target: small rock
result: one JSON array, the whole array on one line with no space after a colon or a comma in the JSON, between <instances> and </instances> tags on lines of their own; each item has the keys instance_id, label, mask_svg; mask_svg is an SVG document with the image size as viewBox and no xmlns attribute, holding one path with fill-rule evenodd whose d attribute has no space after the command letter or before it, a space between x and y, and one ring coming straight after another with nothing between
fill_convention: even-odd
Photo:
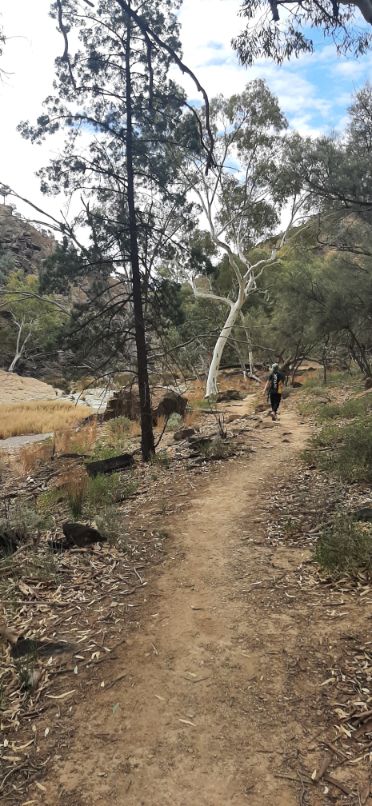
<instances>
[{"instance_id":1,"label":"small rock","mask_svg":"<svg viewBox=\"0 0 372 806\"><path fill-rule=\"evenodd\" d=\"M80 523L73 523L67 522L63 524L63 532L66 539L66 548L74 545L80 547L84 547L89 546L97 542L106 542L107 538L101 534L98 530L86 524Z\"/></svg>"},{"instance_id":2,"label":"small rock","mask_svg":"<svg viewBox=\"0 0 372 806\"><path fill-rule=\"evenodd\" d=\"M236 400L240 400L244 399L245 395L237 390L233 389L230 389L221 391L217 395L217 402L227 402Z\"/></svg>"},{"instance_id":3,"label":"small rock","mask_svg":"<svg viewBox=\"0 0 372 806\"><path fill-rule=\"evenodd\" d=\"M176 442L181 441L188 438L192 436L196 433L196 429L195 429L191 427L186 427L178 430L174 433L174 439Z\"/></svg>"},{"instance_id":4,"label":"small rock","mask_svg":"<svg viewBox=\"0 0 372 806\"><path fill-rule=\"evenodd\" d=\"M236 414L232 414L230 415L229 415L224 418L226 424L229 424L237 420L242 418L242 415Z\"/></svg>"},{"instance_id":5,"label":"small rock","mask_svg":"<svg viewBox=\"0 0 372 806\"><path fill-rule=\"evenodd\" d=\"M353 514L356 520L359 521L367 522L372 521L372 507L370 507L366 506L354 511Z\"/></svg>"}]
</instances>

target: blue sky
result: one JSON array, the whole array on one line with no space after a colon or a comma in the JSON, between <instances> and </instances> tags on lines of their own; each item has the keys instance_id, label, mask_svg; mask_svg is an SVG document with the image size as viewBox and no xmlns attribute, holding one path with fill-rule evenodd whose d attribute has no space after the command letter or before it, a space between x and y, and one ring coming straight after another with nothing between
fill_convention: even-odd
<instances>
[{"instance_id":1,"label":"blue sky","mask_svg":"<svg viewBox=\"0 0 372 806\"><path fill-rule=\"evenodd\" d=\"M242 28L242 21L239 17L240 0L184 0L181 15L185 59L196 71L210 95L222 92L227 95L240 91L249 80L258 77L265 78L273 92L278 95L282 108L293 127L298 129L304 135L315 136L333 129L342 130L345 122L346 109L350 104L353 94L368 80L372 81L372 53L357 60L350 57L337 57L335 47L325 41L321 33L317 33L317 48L315 54L307 54L280 67L267 60L261 60L251 68L241 67L231 47L231 40Z\"/></svg>"},{"instance_id":2,"label":"blue sky","mask_svg":"<svg viewBox=\"0 0 372 806\"><path fill-rule=\"evenodd\" d=\"M211 97L221 92L227 96L242 90L248 81L257 77L266 79L271 89L278 97L282 108L293 127L298 129L302 135L316 136L335 128L341 131L345 123L346 110L351 101L351 97L368 79L372 81L372 52L357 61L351 58L337 58L334 48L320 40L317 52L280 67L267 60L262 60L249 69L241 67L231 46L231 39L241 30L242 21L239 17L240 0L184 0L180 13L181 30L184 60L195 72ZM3 59L3 67L10 73L0 84L0 106L2 115L0 161L0 180L13 186L22 194L43 205L47 204L51 212L58 212L64 203L63 198L47 201L41 196L35 172L57 153L60 144L57 137L40 147L24 141L15 130L20 119L34 120L42 111L42 101L52 90L54 58L63 51L63 44L49 15L50 0L1 0L1 19L9 38ZM186 77L177 72L175 78L185 86L190 98L195 98L195 88Z\"/></svg>"}]
</instances>

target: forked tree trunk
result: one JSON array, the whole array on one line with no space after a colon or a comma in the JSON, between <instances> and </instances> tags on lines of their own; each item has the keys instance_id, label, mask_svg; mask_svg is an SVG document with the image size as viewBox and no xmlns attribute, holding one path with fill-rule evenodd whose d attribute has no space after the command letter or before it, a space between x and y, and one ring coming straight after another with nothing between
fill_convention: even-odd
<instances>
[{"instance_id":1,"label":"forked tree trunk","mask_svg":"<svg viewBox=\"0 0 372 806\"><path fill-rule=\"evenodd\" d=\"M228 316L217 340L214 348L212 360L209 369L206 388L206 397L210 397L217 394L217 383L218 373L224 349L233 329L245 300L239 297L239 299L232 305Z\"/></svg>"},{"instance_id":2,"label":"forked tree trunk","mask_svg":"<svg viewBox=\"0 0 372 806\"><path fill-rule=\"evenodd\" d=\"M12 314L13 321L17 325L18 330L15 355L9 367L8 372L13 373L19 361L22 356L25 349L26 345L29 340L31 336L31 329L21 342L25 323L24 317L19 323Z\"/></svg>"}]
</instances>

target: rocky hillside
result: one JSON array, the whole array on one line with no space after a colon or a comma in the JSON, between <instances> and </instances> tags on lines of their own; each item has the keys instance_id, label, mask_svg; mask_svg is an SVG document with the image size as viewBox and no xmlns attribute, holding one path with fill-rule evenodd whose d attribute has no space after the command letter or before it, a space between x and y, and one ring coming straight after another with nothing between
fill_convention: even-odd
<instances>
[{"instance_id":1,"label":"rocky hillside","mask_svg":"<svg viewBox=\"0 0 372 806\"><path fill-rule=\"evenodd\" d=\"M43 260L52 254L55 248L55 240L46 230L38 229L23 218L11 205L0 204L0 257L2 273L6 272L6 261L9 256L11 260L11 268L22 269L28 274L34 274L38 272Z\"/></svg>"}]
</instances>

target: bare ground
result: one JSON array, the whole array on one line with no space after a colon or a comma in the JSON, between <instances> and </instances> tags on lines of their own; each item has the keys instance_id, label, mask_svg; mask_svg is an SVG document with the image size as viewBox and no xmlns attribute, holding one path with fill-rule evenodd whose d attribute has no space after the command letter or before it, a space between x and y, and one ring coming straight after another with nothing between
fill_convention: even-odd
<instances>
[{"instance_id":1,"label":"bare ground","mask_svg":"<svg viewBox=\"0 0 372 806\"><path fill-rule=\"evenodd\" d=\"M348 769L333 773L337 786L323 779L319 785L311 784L311 773L322 765L324 754L319 743L332 726L332 713L323 684L343 650L342 640L365 629L367 614L361 601L352 598L342 619L330 617L330 604L319 591L300 583L310 552L302 545L271 545L266 536L277 516L270 504L277 491L277 482L291 476L293 462L306 443L308 428L291 409L283 413L280 425L266 422L261 443L253 457L231 461L210 479L203 480L185 511L165 522L173 540L166 561L146 590L146 610L138 629L129 635L110 674L113 685L91 689L89 699L76 706L73 716L74 729L67 747L61 749L40 788L33 786L27 802L58 806L220 806L249 804L253 806L318 806L330 803L370 804L368 776L363 767L359 796L346 794L348 789L356 791ZM329 595L336 608L343 600L331 591Z\"/></svg>"}]
</instances>

